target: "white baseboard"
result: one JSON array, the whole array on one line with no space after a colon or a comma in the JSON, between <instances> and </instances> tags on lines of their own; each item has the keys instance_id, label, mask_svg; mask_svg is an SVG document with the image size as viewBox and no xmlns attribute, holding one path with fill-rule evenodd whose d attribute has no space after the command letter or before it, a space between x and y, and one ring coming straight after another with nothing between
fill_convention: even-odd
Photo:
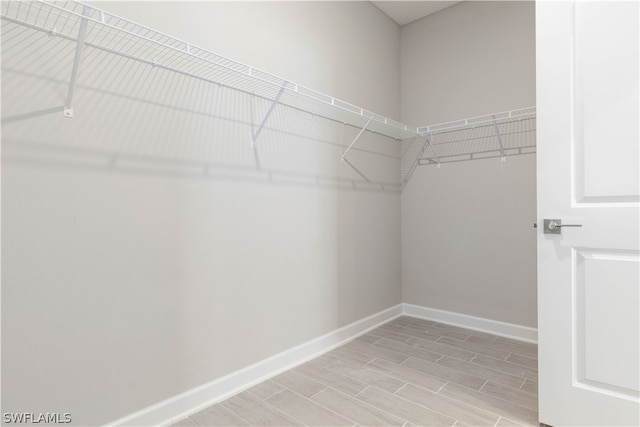
<instances>
[{"instance_id":1,"label":"white baseboard","mask_svg":"<svg viewBox=\"0 0 640 427\"><path fill-rule=\"evenodd\" d=\"M375 328L380 325L403 315L426 319L533 343L537 343L537 329L463 314L408 304L399 304L392 307L316 338L242 369L148 407L108 424L115 426L146 426L169 425L285 371L323 354Z\"/></svg>"},{"instance_id":2,"label":"white baseboard","mask_svg":"<svg viewBox=\"0 0 640 427\"><path fill-rule=\"evenodd\" d=\"M404 315L426 319L479 331L485 332L500 336L531 343L537 343L537 329L529 327L498 321L452 312L404 303L402 305Z\"/></svg>"},{"instance_id":3,"label":"white baseboard","mask_svg":"<svg viewBox=\"0 0 640 427\"><path fill-rule=\"evenodd\" d=\"M333 331L235 372L131 414L108 424L116 426L146 426L169 425L278 374L323 354L382 324L403 315L403 305L399 304L390 308Z\"/></svg>"}]
</instances>

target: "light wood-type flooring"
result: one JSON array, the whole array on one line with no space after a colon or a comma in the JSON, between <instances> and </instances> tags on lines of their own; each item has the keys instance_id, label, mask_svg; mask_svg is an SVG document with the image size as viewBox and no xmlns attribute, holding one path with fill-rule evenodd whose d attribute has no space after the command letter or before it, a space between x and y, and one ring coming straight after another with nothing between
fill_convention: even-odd
<instances>
[{"instance_id":1,"label":"light wood-type flooring","mask_svg":"<svg viewBox=\"0 0 640 427\"><path fill-rule=\"evenodd\" d=\"M485 426L538 425L537 400L537 345L411 317L400 317L373 330L340 347L178 422L175 426L465 426Z\"/></svg>"}]
</instances>

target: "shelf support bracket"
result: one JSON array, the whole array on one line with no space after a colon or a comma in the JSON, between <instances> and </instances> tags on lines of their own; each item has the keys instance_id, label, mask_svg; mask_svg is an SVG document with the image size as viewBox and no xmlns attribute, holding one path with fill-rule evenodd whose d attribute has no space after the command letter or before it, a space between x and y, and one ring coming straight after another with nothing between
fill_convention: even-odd
<instances>
[{"instance_id":1,"label":"shelf support bracket","mask_svg":"<svg viewBox=\"0 0 640 427\"><path fill-rule=\"evenodd\" d=\"M341 161L346 163L358 174L369 183L372 182L360 171L351 163L345 157L355 144L367 128L373 119L373 114L366 123L353 140L349 146L344 152L341 157Z\"/></svg>"},{"instance_id":2,"label":"shelf support bracket","mask_svg":"<svg viewBox=\"0 0 640 427\"><path fill-rule=\"evenodd\" d=\"M349 164L351 164L347 161L346 161L345 157L347 154L351 149L367 128L373 119L373 115L372 115L364 126L356 136L353 140L352 142L342 155L341 160L346 162Z\"/></svg>"},{"instance_id":3,"label":"shelf support bracket","mask_svg":"<svg viewBox=\"0 0 640 427\"><path fill-rule=\"evenodd\" d=\"M71 118L73 117L73 100L76 87L79 68L86 35L88 20L87 16L89 15L91 8L85 5L83 8L83 17L80 22L77 41L74 61L66 100L63 112L64 117Z\"/></svg>"},{"instance_id":4,"label":"shelf support bracket","mask_svg":"<svg viewBox=\"0 0 640 427\"><path fill-rule=\"evenodd\" d=\"M288 82L285 81L281 87L278 93L274 99L271 105L254 135L252 136L251 146L254 150L256 147L256 142L258 137L263 129L265 124L275 108L281 97L286 87Z\"/></svg>"},{"instance_id":5,"label":"shelf support bracket","mask_svg":"<svg viewBox=\"0 0 640 427\"><path fill-rule=\"evenodd\" d=\"M350 162L346 159L343 158L342 160L346 163L357 173L368 183L372 182L360 171Z\"/></svg>"},{"instance_id":6,"label":"shelf support bracket","mask_svg":"<svg viewBox=\"0 0 640 427\"><path fill-rule=\"evenodd\" d=\"M503 146L501 135L494 114L494 126L499 145L499 147L501 158L501 162L505 162L506 161L506 157Z\"/></svg>"},{"instance_id":7,"label":"shelf support bracket","mask_svg":"<svg viewBox=\"0 0 640 427\"><path fill-rule=\"evenodd\" d=\"M435 149L432 144L431 139L431 134L427 132L426 141L432 152L437 165L437 169L441 167L441 163L439 157L436 152Z\"/></svg>"},{"instance_id":8,"label":"shelf support bracket","mask_svg":"<svg viewBox=\"0 0 640 427\"><path fill-rule=\"evenodd\" d=\"M431 144L431 133L426 133L425 140L419 152L415 158L409 169L407 173L402 180L401 186L402 190L408 182L415 170L417 166L423 165L422 160L422 156L426 150L428 145L431 149L436 160L437 166L439 169L441 165L439 158L436 153L434 148ZM432 159L429 164L433 163Z\"/></svg>"}]
</instances>

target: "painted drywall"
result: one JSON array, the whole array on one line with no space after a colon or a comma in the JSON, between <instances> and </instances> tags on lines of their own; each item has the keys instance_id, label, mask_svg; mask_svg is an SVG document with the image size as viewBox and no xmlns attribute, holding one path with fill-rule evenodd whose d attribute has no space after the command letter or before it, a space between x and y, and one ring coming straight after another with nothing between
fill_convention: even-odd
<instances>
[{"instance_id":1,"label":"painted drywall","mask_svg":"<svg viewBox=\"0 0 640 427\"><path fill-rule=\"evenodd\" d=\"M124 60L120 63L86 48L72 120L61 117L74 46L43 33L21 49L5 49L12 40L3 37L2 143L2 404L3 412L70 412L73 425L101 425L193 388L401 302L400 275L400 195L396 192L338 186L333 178L357 177L338 157L355 131L327 128L310 118L301 126L280 109L271 117L275 126L293 122L293 131L318 138L292 136L268 128L258 142L262 168L287 172L281 176L258 170L246 128L233 122L250 116L254 127L269 105L261 100L248 100L211 85ZM399 119L399 28L369 2L108 2L96 6L270 72ZM364 164L384 171L386 158L365 158ZM238 115L218 122L209 117L236 108ZM19 69L43 62L27 75Z\"/></svg>"},{"instance_id":2,"label":"painted drywall","mask_svg":"<svg viewBox=\"0 0 640 427\"><path fill-rule=\"evenodd\" d=\"M503 164L499 158L444 164L440 169L433 166L418 167L402 194L402 282L403 302L531 327L536 327L536 235L533 225L536 219L535 155L509 157ZM428 125L526 107L535 105L535 43L533 2L463 2L401 28L401 49L402 121Z\"/></svg>"}]
</instances>

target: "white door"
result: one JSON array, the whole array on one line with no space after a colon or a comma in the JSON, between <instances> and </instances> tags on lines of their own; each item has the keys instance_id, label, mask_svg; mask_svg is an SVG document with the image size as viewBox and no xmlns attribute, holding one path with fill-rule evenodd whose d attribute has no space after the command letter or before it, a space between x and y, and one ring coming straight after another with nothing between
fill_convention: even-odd
<instances>
[{"instance_id":1,"label":"white door","mask_svg":"<svg viewBox=\"0 0 640 427\"><path fill-rule=\"evenodd\" d=\"M640 189L639 166L639 32L640 8L637 1L617 2L540 2L536 3L537 79L538 269L539 373L539 400L540 422L551 425L640 425L639 386L640 287L639 216ZM563 224L579 224L583 227L560 227L561 234L543 234L544 218L561 220Z\"/></svg>"}]
</instances>

